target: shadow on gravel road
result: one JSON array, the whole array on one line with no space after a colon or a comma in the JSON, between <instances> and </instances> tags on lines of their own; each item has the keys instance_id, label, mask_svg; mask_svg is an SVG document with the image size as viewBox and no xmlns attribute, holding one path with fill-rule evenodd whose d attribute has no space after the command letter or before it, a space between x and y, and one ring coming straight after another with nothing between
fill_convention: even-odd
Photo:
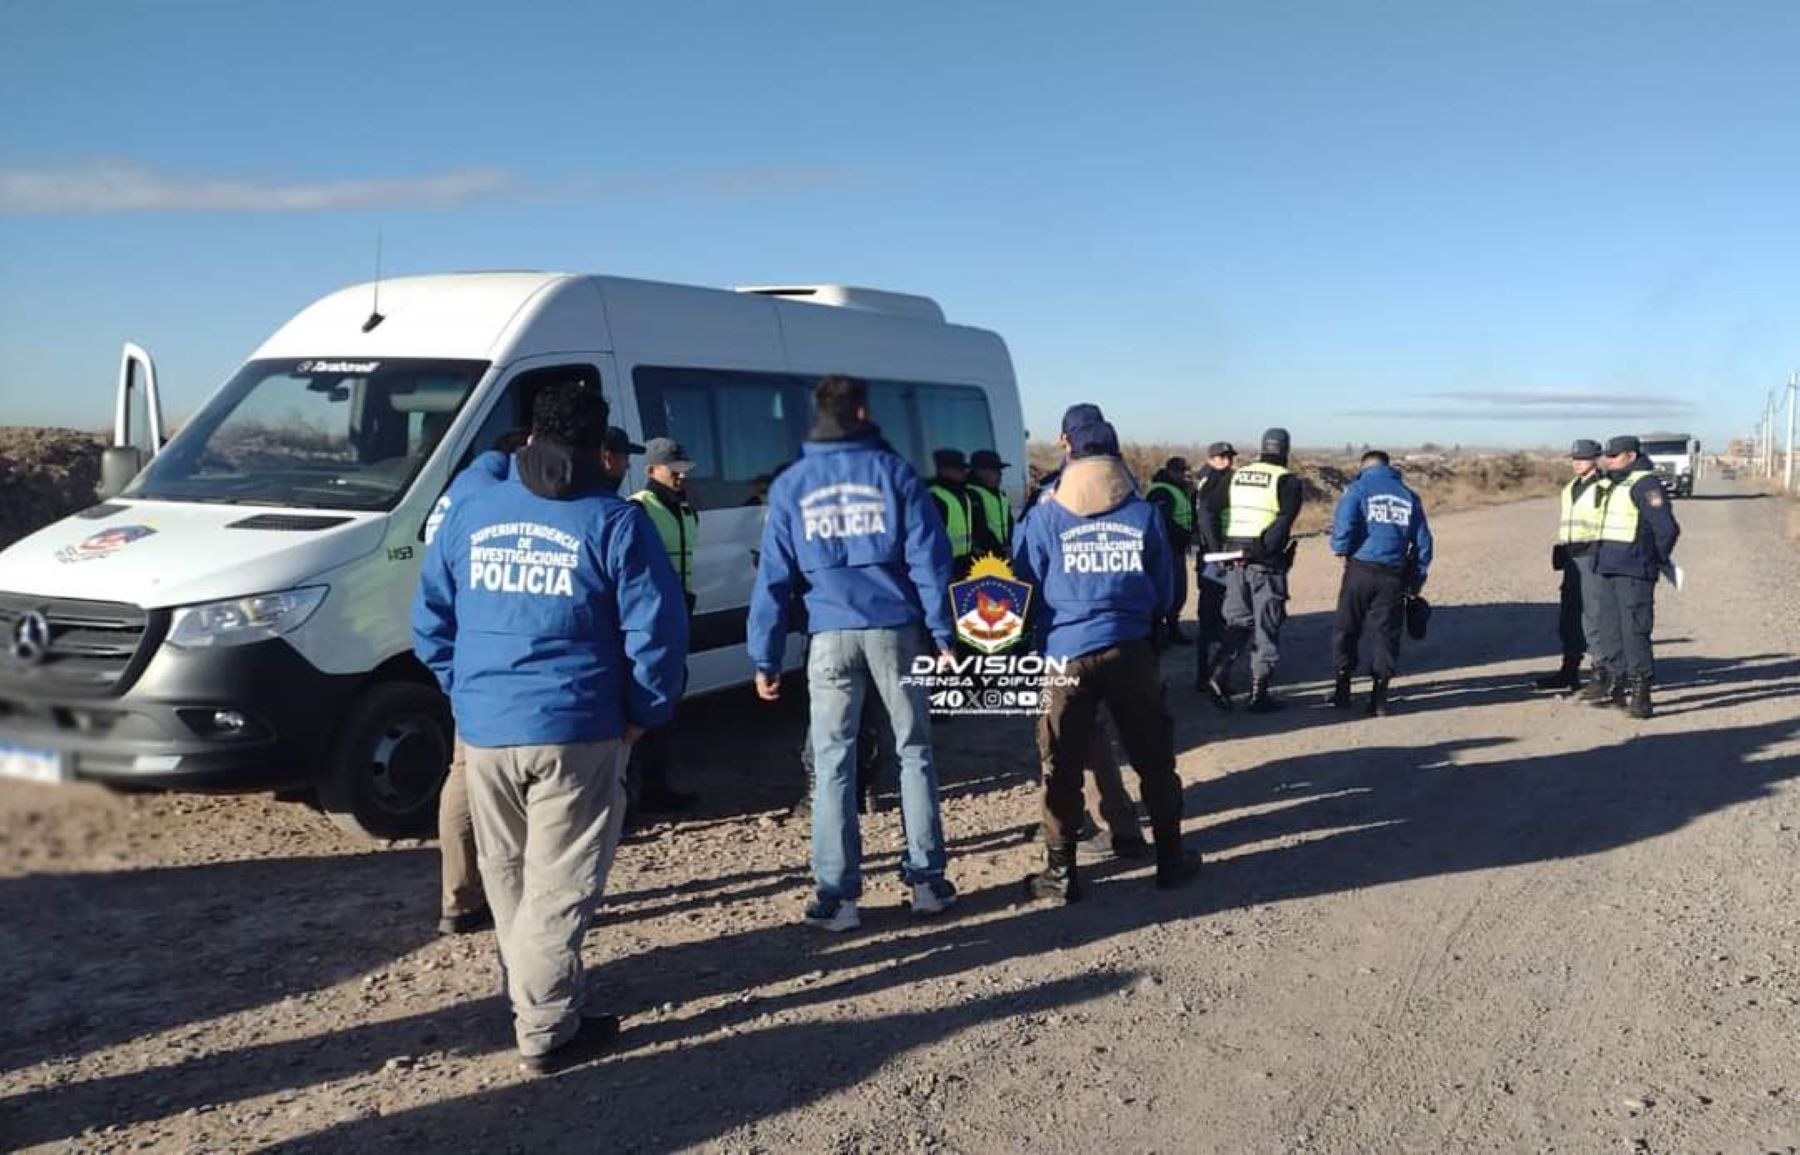
<instances>
[{"instance_id":1,"label":"shadow on gravel road","mask_svg":"<svg viewBox=\"0 0 1800 1155\"><path fill-rule=\"evenodd\" d=\"M1766 756L1765 751L1800 738L1800 719L1792 718L1759 726L1645 735L1605 750L1507 760L1492 758L1508 739L1466 739L1425 747L1374 746L1283 760L1188 787L1191 815L1227 815L1254 806L1281 808L1212 822L1199 835L1199 846L1211 861L1211 893L1222 906L1238 907L1442 875L1591 855L1668 833L1710 813L1769 796L1776 783L1800 776L1800 758Z\"/></svg>"},{"instance_id":2,"label":"shadow on gravel road","mask_svg":"<svg viewBox=\"0 0 1800 1155\"><path fill-rule=\"evenodd\" d=\"M1449 874L1590 855L1671 832L1710 813L1767 796L1776 783L1800 775L1800 759L1772 757L1774 747L1800 738L1800 718L1741 729L1643 735L1611 750L1505 760L1502 738L1457 740L1419 748L1379 746L1287 759L1189 787L1189 815L1214 817L1194 838L1211 860L1200 886L1165 895L1150 888L1143 865L1083 864L1088 900L1069 909L1019 904L1016 880L968 894L956 920L917 922L871 907L867 934L825 940L797 926L765 927L620 958L595 969L595 979L623 1007L667 1000L719 1001L689 1015L635 1017L613 1058L551 1081L517 1084L378 1117L320 1121L320 1130L283 1147L336 1152L398 1145L420 1149L660 1150L693 1145L860 1085L895 1057L988 1022L1038 1015L1126 988L1135 976L1117 968L1007 992L1005 963L1100 942L1158 923L1190 922L1216 911ZM347 976L417 946L418 926L365 895L353 860L250 863L176 874L154 893L129 880L83 923L78 941L65 934L15 980L41 976L84 951L117 967L102 937L121 901L153 919L180 905L179 890L208 887L197 909L215 931L196 935L186 917L164 933L189 938L194 949L157 952L181 960L181 974L140 974L108 1010L102 965L78 972L85 988L63 1002L108 1012L74 1027L82 1047L242 1009ZM24 1144L78 1134L93 1124L140 1121L372 1072L388 1057L446 1050L468 1056L507 1049L504 1007L491 998L452 1009L214 1055L182 1057L165 1066L16 1095L0 1104L0 1129ZM867 1019L836 1003L903 989L944 1005ZM273 891L292 914L219 938L215 926ZM29 1036L38 1055L59 1053L57 1025L38 1021ZM429 855L408 855L416 887L430 888ZM253 974L226 978L218 968L255 959ZM386 875L394 855L380 855L384 893L399 893ZM38 902L72 904L67 891L34 895ZM780 1022L787 1013L810 1013L812 1023ZM979 837L1018 839L1014 826ZM320 876L341 880L314 898ZM153 931L135 924L118 941Z\"/></svg>"}]
</instances>

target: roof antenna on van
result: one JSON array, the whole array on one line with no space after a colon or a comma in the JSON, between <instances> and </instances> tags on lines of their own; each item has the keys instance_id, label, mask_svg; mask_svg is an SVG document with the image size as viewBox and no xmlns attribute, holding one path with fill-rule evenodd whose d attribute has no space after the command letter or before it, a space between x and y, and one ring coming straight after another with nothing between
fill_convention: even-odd
<instances>
[{"instance_id":1,"label":"roof antenna on van","mask_svg":"<svg viewBox=\"0 0 1800 1155\"><path fill-rule=\"evenodd\" d=\"M366 334L370 332L386 319L379 311L379 291L381 275L382 241L382 233L378 230L377 236L375 274L373 285L373 296L371 313L361 326L361 331Z\"/></svg>"}]
</instances>

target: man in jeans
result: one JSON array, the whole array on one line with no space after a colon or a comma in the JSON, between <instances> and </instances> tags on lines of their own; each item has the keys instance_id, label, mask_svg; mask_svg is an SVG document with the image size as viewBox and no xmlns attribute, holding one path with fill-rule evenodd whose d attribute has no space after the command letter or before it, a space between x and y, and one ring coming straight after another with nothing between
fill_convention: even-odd
<instances>
[{"instance_id":1,"label":"man in jeans","mask_svg":"<svg viewBox=\"0 0 1800 1155\"><path fill-rule=\"evenodd\" d=\"M1076 870L1076 843L1083 816L1083 772L1100 706L1108 708L1141 782L1141 795L1150 817L1156 857L1156 885L1166 889L1181 885L1198 873L1199 859L1186 851L1181 841L1182 785L1175 768L1172 718L1168 712L1152 635L1172 604L1174 561L1156 508L1137 495L1111 426L1094 419L1067 433L1070 459L1053 493L1034 507L1020 527L1013 571L1038 589L1032 630L1047 657L1068 659L1067 675L1074 685L1053 684L1039 728L1040 751L1047 770L1043 807L1046 868L1026 880L1028 897L1069 903L1082 897Z\"/></svg>"},{"instance_id":2,"label":"man in jeans","mask_svg":"<svg viewBox=\"0 0 1800 1155\"><path fill-rule=\"evenodd\" d=\"M670 719L680 692L688 642L683 600L673 571L643 511L621 498L602 472L608 406L598 394L573 385L551 385L534 400L530 442L513 459L506 478L457 501L447 511L427 552L412 618L415 650L449 696L466 759L466 782L480 870L490 905L523 1068L534 1075L560 1070L595 1056L619 1031L616 1015L585 1015L581 946L601 894L623 822L625 760L637 735Z\"/></svg>"},{"instance_id":3,"label":"man in jeans","mask_svg":"<svg viewBox=\"0 0 1800 1155\"><path fill-rule=\"evenodd\" d=\"M949 603L950 549L943 523L913 467L887 447L868 415L867 386L859 379L834 375L821 380L815 394L815 423L798 459L772 482L748 621L748 648L758 695L776 701L794 591L800 582L810 634L807 665L815 786L812 820L812 860L817 896L804 915L809 924L836 932L859 926L861 840L855 802L858 734L866 695L878 696L899 754L902 814L906 840L901 877L910 887L912 913L927 916L949 908L957 892L944 876L946 860L931 747L929 706L923 686L902 684L919 656L952 654L953 624Z\"/></svg>"}]
</instances>

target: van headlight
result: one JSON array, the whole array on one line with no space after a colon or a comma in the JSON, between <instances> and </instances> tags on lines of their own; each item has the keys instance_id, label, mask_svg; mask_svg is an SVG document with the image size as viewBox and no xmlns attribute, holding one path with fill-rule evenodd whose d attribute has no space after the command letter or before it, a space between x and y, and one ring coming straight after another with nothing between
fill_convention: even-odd
<instances>
[{"instance_id":1,"label":"van headlight","mask_svg":"<svg viewBox=\"0 0 1800 1155\"><path fill-rule=\"evenodd\" d=\"M225 600L180 608L175 612L167 639L168 644L184 649L242 645L276 638L292 632L305 623L324 600L329 587L315 586Z\"/></svg>"}]
</instances>

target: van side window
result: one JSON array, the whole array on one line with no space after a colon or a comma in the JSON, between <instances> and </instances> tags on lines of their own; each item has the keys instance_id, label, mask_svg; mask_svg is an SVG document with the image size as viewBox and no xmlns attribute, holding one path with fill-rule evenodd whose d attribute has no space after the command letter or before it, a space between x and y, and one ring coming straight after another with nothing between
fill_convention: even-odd
<instances>
[{"instance_id":1,"label":"van side window","mask_svg":"<svg viewBox=\"0 0 1800 1155\"><path fill-rule=\"evenodd\" d=\"M552 383L573 380L594 391L601 391L601 375L594 365L577 363L531 369L517 374L510 380L489 412L455 468L460 473L477 455L497 448L514 449L513 440L522 444L523 434L529 430L532 403L543 388Z\"/></svg>"},{"instance_id":2,"label":"van side window","mask_svg":"<svg viewBox=\"0 0 1800 1155\"><path fill-rule=\"evenodd\" d=\"M699 510L759 504L774 473L798 453L810 409L809 395L799 382L784 374L645 366L632 371L644 439L667 436L681 443L696 465L689 479L689 496Z\"/></svg>"},{"instance_id":3,"label":"van side window","mask_svg":"<svg viewBox=\"0 0 1800 1155\"><path fill-rule=\"evenodd\" d=\"M931 453L938 448L958 448L969 454L978 449L996 449L991 415L986 393L978 387L920 382L869 380L870 415L894 450L913 464L922 476L929 478L935 471ZM817 378L806 380L808 399Z\"/></svg>"}]
</instances>

